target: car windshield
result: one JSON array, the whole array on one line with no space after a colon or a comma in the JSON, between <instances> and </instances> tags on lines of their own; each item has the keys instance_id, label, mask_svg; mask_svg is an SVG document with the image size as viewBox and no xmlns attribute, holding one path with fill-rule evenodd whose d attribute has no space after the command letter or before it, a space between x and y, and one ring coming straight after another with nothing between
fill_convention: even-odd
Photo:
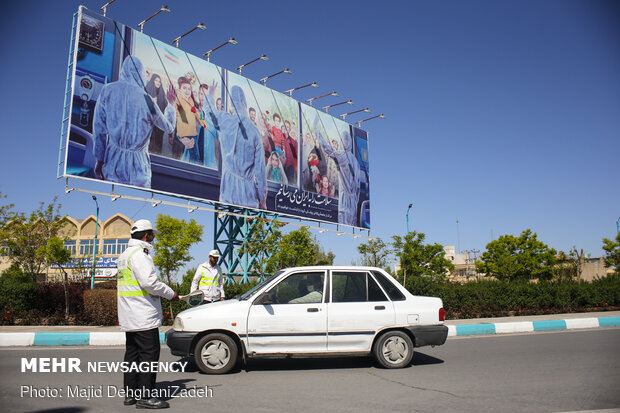
<instances>
[{"instance_id":1,"label":"car windshield","mask_svg":"<svg viewBox=\"0 0 620 413\"><path fill-rule=\"evenodd\" d=\"M282 273L283 273L283 270L281 270L276 273L251 289L243 294L239 297L239 300L246 300L250 298L262 287L274 279Z\"/></svg>"}]
</instances>

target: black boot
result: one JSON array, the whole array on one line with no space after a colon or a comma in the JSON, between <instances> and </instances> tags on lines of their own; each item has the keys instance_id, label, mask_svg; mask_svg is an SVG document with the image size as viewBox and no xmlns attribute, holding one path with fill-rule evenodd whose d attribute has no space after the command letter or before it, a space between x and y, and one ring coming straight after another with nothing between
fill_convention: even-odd
<instances>
[{"instance_id":1,"label":"black boot","mask_svg":"<svg viewBox=\"0 0 620 413\"><path fill-rule=\"evenodd\" d=\"M136 408L141 409L139 408L152 409L160 409L167 408L169 407L169 403L165 401L163 401L155 397L153 397L147 400L143 399L137 400L136 407Z\"/></svg>"},{"instance_id":2,"label":"black boot","mask_svg":"<svg viewBox=\"0 0 620 413\"><path fill-rule=\"evenodd\" d=\"M127 406L131 405L136 404L136 399L133 397L128 396L124 398L124 400L123 404L126 406Z\"/></svg>"}]
</instances>

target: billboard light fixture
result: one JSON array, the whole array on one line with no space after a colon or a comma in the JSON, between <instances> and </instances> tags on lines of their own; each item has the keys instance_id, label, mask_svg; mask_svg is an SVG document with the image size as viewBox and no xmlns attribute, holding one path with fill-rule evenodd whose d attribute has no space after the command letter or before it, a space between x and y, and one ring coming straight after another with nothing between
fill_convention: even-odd
<instances>
[{"instance_id":1,"label":"billboard light fixture","mask_svg":"<svg viewBox=\"0 0 620 413\"><path fill-rule=\"evenodd\" d=\"M270 59L267 57L268 56L264 54L259 57L248 62L239 66L234 70L239 70L239 74L243 73L242 72L243 67L244 67L255 62L259 60L267 61Z\"/></svg>"},{"instance_id":2,"label":"billboard light fixture","mask_svg":"<svg viewBox=\"0 0 620 413\"><path fill-rule=\"evenodd\" d=\"M261 79L259 80L264 84L262 85L266 86L266 82L267 80L276 76L283 73L290 74L292 74L292 72L289 68L285 68L285 69L274 74L268 76Z\"/></svg>"},{"instance_id":3,"label":"billboard light fixture","mask_svg":"<svg viewBox=\"0 0 620 413\"><path fill-rule=\"evenodd\" d=\"M149 17L144 20L138 24L138 26L140 29L141 33L143 32L143 28L145 23L154 17L161 12L165 12L170 13L171 11L168 7L167 5L163 5L160 9Z\"/></svg>"},{"instance_id":4,"label":"billboard light fixture","mask_svg":"<svg viewBox=\"0 0 620 413\"><path fill-rule=\"evenodd\" d=\"M101 8L99 9L103 11L103 15L105 18L106 14L107 6L108 6L117 0L111 0L107 2L107 3L100 7Z\"/></svg>"},{"instance_id":5,"label":"billboard light fixture","mask_svg":"<svg viewBox=\"0 0 620 413\"><path fill-rule=\"evenodd\" d=\"M341 116L344 121L346 117L346 116L354 114L361 112L371 113L369 108L365 108L356 111L350 112L344 114L338 115Z\"/></svg>"},{"instance_id":6,"label":"billboard light fixture","mask_svg":"<svg viewBox=\"0 0 620 413\"><path fill-rule=\"evenodd\" d=\"M207 57L207 61L210 61L210 54L216 50L229 44L235 45L239 43L235 40L235 39L231 37L229 40L218 46L202 54Z\"/></svg>"},{"instance_id":7,"label":"billboard light fixture","mask_svg":"<svg viewBox=\"0 0 620 413\"><path fill-rule=\"evenodd\" d=\"M340 102L335 104L329 105L328 105L321 108L324 109L326 113L328 113L328 109L332 107L337 106L344 104L354 105L352 104L354 104L352 100L348 100L346 101Z\"/></svg>"},{"instance_id":8,"label":"billboard light fixture","mask_svg":"<svg viewBox=\"0 0 620 413\"><path fill-rule=\"evenodd\" d=\"M174 43L177 48L179 47L178 44L180 39L184 37L192 32L197 29L206 30L206 26L201 22L199 22L196 26L187 32L181 35L174 39L173 39L172 43Z\"/></svg>"},{"instance_id":9,"label":"billboard light fixture","mask_svg":"<svg viewBox=\"0 0 620 413\"><path fill-rule=\"evenodd\" d=\"M384 119L385 117L385 115L383 114L381 114L356 122L360 128L361 123L377 118L381 118Z\"/></svg>"},{"instance_id":10,"label":"billboard light fixture","mask_svg":"<svg viewBox=\"0 0 620 413\"><path fill-rule=\"evenodd\" d=\"M315 82L311 82L313 83L308 84L298 87L294 88L284 91L284 93L289 93L289 96L292 97L292 92L306 87L311 87L309 86L316 88L318 87L318 84Z\"/></svg>"},{"instance_id":11,"label":"billboard light fixture","mask_svg":"<svg viewBox=\"0 0 620 413\"><path fill-rule=\"evenodd\" d=\"M332 92L319 96L305 100L312 106L312 104L314 100L329 96L338 96L338 94L336 91L332 91Z\"/></svg>"}]
</instances>

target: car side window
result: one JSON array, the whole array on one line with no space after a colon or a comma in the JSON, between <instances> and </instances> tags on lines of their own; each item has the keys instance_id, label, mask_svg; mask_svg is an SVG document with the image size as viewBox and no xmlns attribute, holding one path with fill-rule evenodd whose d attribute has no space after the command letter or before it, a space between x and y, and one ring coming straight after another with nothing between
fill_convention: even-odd
<instances>
[{"instance_id":1,"label":"car side window","mask_svg":"<svg viewBox=\"0 0 620 413\"><path fill-rule=\"evenodd\" d=\"M384 289L387 293L392 301L402 301L406 299L403 293L394 285L392 281L387 278L384 274L378 271L373 271L374 276Z\"/></svg>"},{"instance_id":2,"label":"car side window","mask_svg":"<svg viewBox=\"0 0 620 413\"><path fill-rule=\"evenodd\" d=\"M274 304L288 304L311 303L319 303L323 301L324 280L325 278L324 272L303 272L292 274L268 291Z\"/></svg>"},{"instance_id":3,"label":"car side window","mask_svg":"<svg viewBox=\"0 0 620 413\"><path fill-rule=\"evenodd\" d=\"M367 272L332 272L332 298L333 302L356 302L379 301L388 301L385 295L374 279Z\"/></svg>"}]
</instances>

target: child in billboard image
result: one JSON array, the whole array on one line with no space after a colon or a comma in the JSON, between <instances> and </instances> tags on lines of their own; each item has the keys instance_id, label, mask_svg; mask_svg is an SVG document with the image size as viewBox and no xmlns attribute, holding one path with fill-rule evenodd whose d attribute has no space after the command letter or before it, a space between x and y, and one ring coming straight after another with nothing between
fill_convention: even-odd
<instances>
[{"instance_id":1,"label":"child in billboard image","mask_svg":"<svg viewBox=\"0 0 620 413\"><path fill-rule=\"evenodd\" d=\"M200 119L190 80L185 77L178 77L179 92L176 103L177 109L177 136L180 142L184 145L185 149L181 158L182 161L199 164L202 163L200 157L200 146L198 140L198 127L209 129L204 121Z\"/></svg>"},{"instance_id":2,"label":"child in billboard image","mask_svg":"<svg viewBox=\"0 0 620 413\"><path fill-rule=\"evenodd\" d=\"M341 131L341 139L343 146L342 150L331 145L320 132L319 127L319 119L317 115L314 121L314 131L321 149L331 158L335 161L340 176L339 201L339 223L354 226L358 226L357 209L360 191L360 184L361 172L359 164L352 151L352 143L350 135L348 131Z\"/></svg>"},{"instance_id":3,"label":"child in billboard image","mask_svg":"<svg viewBox=\"0 0 620 413\"><path fill-rule=\"evenodd\" d=\"M334 197L335 195L335 190L334 186L330 182L329 178L327 175L323 175L320 179L320 183L321 184L317 183L317 193L324 196Z\"/></svg>"},{"instance_id":4,"label":"child in billboard image","mask_svg":"<svg viewBox=\"0 0 620 413\"><path fill-rule=\"evenodd\" d=\"M200 118L206 125L206 127L200 127L199 136L203 136L203 148L201 157L203 160L203 165L213 169L217 169L220 157L219 154L219 150L218 133L213 124L212 118L207 114L211 112L208 107L207 97L209 94L209 86L205 84L201 84L199 88L199 102ZM212 88L216 87L214 82Z\"/></svg>"},{"instance_id":5,"label":"child in billboard image","mask_svg":"<svg viewBox=\"0 0 620 413\"><path fill-rule=\"evenodd\" d=\"M174 89L170 88L166 96L169 103L163 113L145 90L146 72L140 59L130 55L124 59L118 80L104 85L95 107L93 125L94 143L94 155L97 161L95 167L95 176L99 179L146 188L151 188L151 166L148 149L154 126L167 133L173 133L176 121L176 112L174 106L175 96Z\"/></svg>"},{"instance_id":6,"label":"child in billboard image","mask_svg":"<svg viewBox=\"0 0 620 413\"><path fill-rule=\"evenodd\" d=\"M273 151L269 157L269 161L266 167L266 179L268 180L286 185L288 184L288 180L283 167L279 156L277 152Z\"/></svg>"},{"instance_id":7,"label":"child in billboard image","mask_svg":"<svg viewBox=\"0 0 620 413\"><path fill-rule=\"evenodd\" d=\"M153 99L155 103L163 113L167 107L168 103L160 75L153 73L151 76L146 86L146 91ZM154 154L162 154L163 139L164 131L155 126L149 144L149 153Z\"/></svg>"},{"instance_id":8,"label":"child in billboard image","mask_svg":"<svg viewBox=\"0 0 620 413\"><path fill-rule=\"evenodd\" d=\"M281 128L282 124L281 118L279 114L275 113L272 118L275 125L270 129L271 136L273 140L275 151L279 154L282 159L286 160L286 158L283 147L284 145L284 136Z\"/></svg>"},{"instance_id":9,"label":"child in billboard image","mask_svg":"<svg viewBox=\"0 0 620 413\"><path fill-rule=\"evenodd\" d=\"M285 156L284 168L288 182L292 184L296 182L297 178L298 158L298 144L296 139L291 136L291 123L287 120L286 120L282 129L283 137L283 144Z\"/></svg>"},{"instance_id":10,"label":"child in billboard image","mask_svg":"<svg viewBox=\"0 0 620 413\"><path fill-rule=\"evenodd\" d=\"M303 169L303 188L308 191L316 191L316 184L320 182L320 176L327 174L327 157L320 148L314 136L309 131L304 135L303 142L303 152L308 154L306 163Z\"/></svg>"},{"instance_id":11,"label":"child in billboard image","mask_svg":"<svg viewBox=\"0 0 620 413\"><path fill-rule=\"evenodd\" d=\"M265 157L265 164L268 164L270 155L275 149L275 145L270 131L271 127L266 113L261 113L260 120L257 125L262 139Z\"/></svg>"},{"instance_id":12,"label":"child in billboard image","mask_svg":"<svg viewBox=\"0 0 620 413\"><path fill-rule=\"evenodd\" d=\"M242 88L238 86L233 86L230 92L233 114L217 110L206 114L214 117L216 121L222 157L222 170L219 200L224 203L241 206L266 209L266 191L265 166L263 148L260 133L257 127L248 116L248 110L246 98ZM216 105L210 89L207 108L209 110Z\"/></svg>"}]
</instances>

